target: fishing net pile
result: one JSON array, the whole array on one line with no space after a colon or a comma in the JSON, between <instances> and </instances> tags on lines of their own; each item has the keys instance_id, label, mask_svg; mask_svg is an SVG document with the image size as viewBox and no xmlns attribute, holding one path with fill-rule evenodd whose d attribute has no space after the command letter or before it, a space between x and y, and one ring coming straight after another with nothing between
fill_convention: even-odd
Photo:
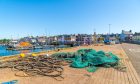
<instances>
[{"instance_id":1,"label":"fishing net pile","mask_svg":"<svg viewBox=\"0 0 140 84\"><path fill-rule=\"evenodd\" d=\"M121 64L119 60L120 60L117 56L110 52L108 53L103 52L105 51L96 51L92 49L81 49L76 52L72 53L65 53L63 52L54 54L51 56L60 60L64 60L69 62L70 63L70 67L77 68L86 68L87 70L87 71L91 72L95 72L98 68L99 67L108 67L106 68L112 67L119 70L124 71L125 71L125 69L126 67L119 65Z\"/></svg>"},{"instance_id":2,"label":"fishing net pile","mask_svg":"<svg viewBox=\"0 0 140 84\"><path fill-rule=\"evenodd\" d=\"M64 63L62 63L64 62L53 58L52 58L45 56L27 56L23 58L20 58L16 59L3 62L0 62L0 68L10 68L15 71L22 71L28 76L35 76L39 75L43 76L47 76L55 78L56 77L61 77L62 79L62 76L61 76L63 72L63 67L62 67Z\"/></svg>"}]
</instances>

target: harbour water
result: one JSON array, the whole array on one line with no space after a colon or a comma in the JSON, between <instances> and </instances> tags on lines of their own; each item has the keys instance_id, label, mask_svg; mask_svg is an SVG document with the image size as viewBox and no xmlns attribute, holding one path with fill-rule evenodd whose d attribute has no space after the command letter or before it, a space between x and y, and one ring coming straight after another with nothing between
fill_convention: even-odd
<instances>
[{"instance_id":1,"label":"harbour water","mask_svg":"<svg viewBox=\"0 0 140 84\"><path fill-rule=\"evenodd\" d=\"M38 52L46 50L53 50L55 48L63 48L68 46L59 46L51 47L47 47L43 49L39 49L25 50L16 51L10 50L6 50L6 46L0 45L0 56L5 56L14 55L22 53L29 53L34 52Z\"/></svg>"}]
</instances>

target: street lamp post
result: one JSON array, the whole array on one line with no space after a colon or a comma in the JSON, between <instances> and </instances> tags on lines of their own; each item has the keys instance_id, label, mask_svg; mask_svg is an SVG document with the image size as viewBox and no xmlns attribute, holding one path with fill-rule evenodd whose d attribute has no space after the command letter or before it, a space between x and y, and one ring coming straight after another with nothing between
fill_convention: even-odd
<instances>
[{"instance_id":1,"label":"street lamp post","mask_svg":"<svg viewBox=\"0 0 140 84\"><path fill-rule=\"evenodd\" d=\"M109 36L110 34L110 30L111 24L109 24Z\"/></svg>"}]
</instances>

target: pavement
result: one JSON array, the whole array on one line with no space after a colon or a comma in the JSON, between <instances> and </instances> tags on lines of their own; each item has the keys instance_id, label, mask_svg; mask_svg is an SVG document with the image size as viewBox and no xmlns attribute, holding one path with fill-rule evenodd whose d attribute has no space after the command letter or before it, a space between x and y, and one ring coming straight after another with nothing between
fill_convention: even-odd
<instances>
[{"instance_id":1,"label":"pavement","mask_svg":"<svg viewBox=\"0 0 140 84\"><path fill-rule=\"evenodd\" d=\"M124 43L123 42L122 47L128 56L131 61L133 65L136 70L137 74L138 72L139 78L140 76L140 45L136 44Z\"/></svg>"},{"instance_id":2,"label":"pavement","mask_svg":"<svg viewBox=\"0 0 140 84\"><path fill-rule=\"evenodd\" d=\"M102 50L106 52L111 52L117 55L120 58L122 59L120 60L127 68L126 72L121 72L121 71L112 68L103 68L102 66L100 69L97 70L96 72L93 73L89 73L89 72L88 73L86 69L76 69L76 68L72 68L68 66L64 66L64 71L62 77L64 77L64 79L61 78L57 78L63 81L58 81L51 77L47 77L45 76L43 77L43 76L32 76L32 77L19 77L19 76L15 76L15 73L17 73L17 71L11 71L11 69L7 68L6 69L2 68L2 69L0 69L0 84L1 82L11 81L11 80L18 80L18 81L20 84L140 84L140 81L138 76L133 66L132 66L130 59L128 58L128 56L125 54L124 50L122 49L122 46L125 46L125 47L123 47L123 48L125 48L126 51L128 51L126 52L128 54L131 51L131 52L139 52L139 50L134 50L136 48L132 45L131 47L130 44L122 44L121 46L120 44L116 44L116 45L104 45L104 46L95 46L95 45L90 45L90 46L78 46L79 47L67 48L67 49L63 49L59 51L49 51L49 52L45 52L50 55L57 52L74 52L80 49L82 49L82 48L91 48L91 49L94 49L98 51L98 50ZM131 53L129 54L129 57L135 58L138 59L137 61L139 61L140 57L139 57L139 53L137 54L137 56L133 57L132 56L134 56L134 55L131 55ZM1 60L10 60L10 59L15 59L10 57L1 58ZM137 67L140 66L139 64L137 64ZM22 73L20 74L22 76L22 75L25 75ZM137 58L136 57L139 57L139 59ZM135 59L131 61L134 61ZM128 49L126 47L128 47ZM133 46L134 48L132 48ZM140 49L140 47L138 49ZM136 64L134 63L134 65ZM140 71L140 69L138 71ZM136 46L137 47L137 45Z\"/></svg>"}]
</instances>

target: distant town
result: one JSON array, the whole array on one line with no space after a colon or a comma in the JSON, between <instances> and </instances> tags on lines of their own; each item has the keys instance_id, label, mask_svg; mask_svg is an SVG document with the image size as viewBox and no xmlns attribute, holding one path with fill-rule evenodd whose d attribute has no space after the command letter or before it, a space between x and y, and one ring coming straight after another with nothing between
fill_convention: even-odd
<instances>
[{"instance_id":1,"label":"distant town","mask_svg":"<svg viewBox=\"0 0 140 84\"><path fill-rule=\"evenodd\" d=\"M37 48L42 48L47 45L68 45L72 47L75 46L84 45L88 45L96 43L114 44L117 44L123 42L127 42L140 43L140 33L137 32L133 33L132 34L132 30L127 31L123 30L122 31L120 34L112 34L114 33L108 34L96 34L96 32L93 33L95 34L72 34L68 35L68 34L53 36L48 36L50 37L44 36L35 36L37 37L29 36L18 39L1 39L0 42L1 45L7 45L8 47L8 49L19 48L19 47L23 49L26 48L24 49Z\"/></svg>"}]
</instances>

